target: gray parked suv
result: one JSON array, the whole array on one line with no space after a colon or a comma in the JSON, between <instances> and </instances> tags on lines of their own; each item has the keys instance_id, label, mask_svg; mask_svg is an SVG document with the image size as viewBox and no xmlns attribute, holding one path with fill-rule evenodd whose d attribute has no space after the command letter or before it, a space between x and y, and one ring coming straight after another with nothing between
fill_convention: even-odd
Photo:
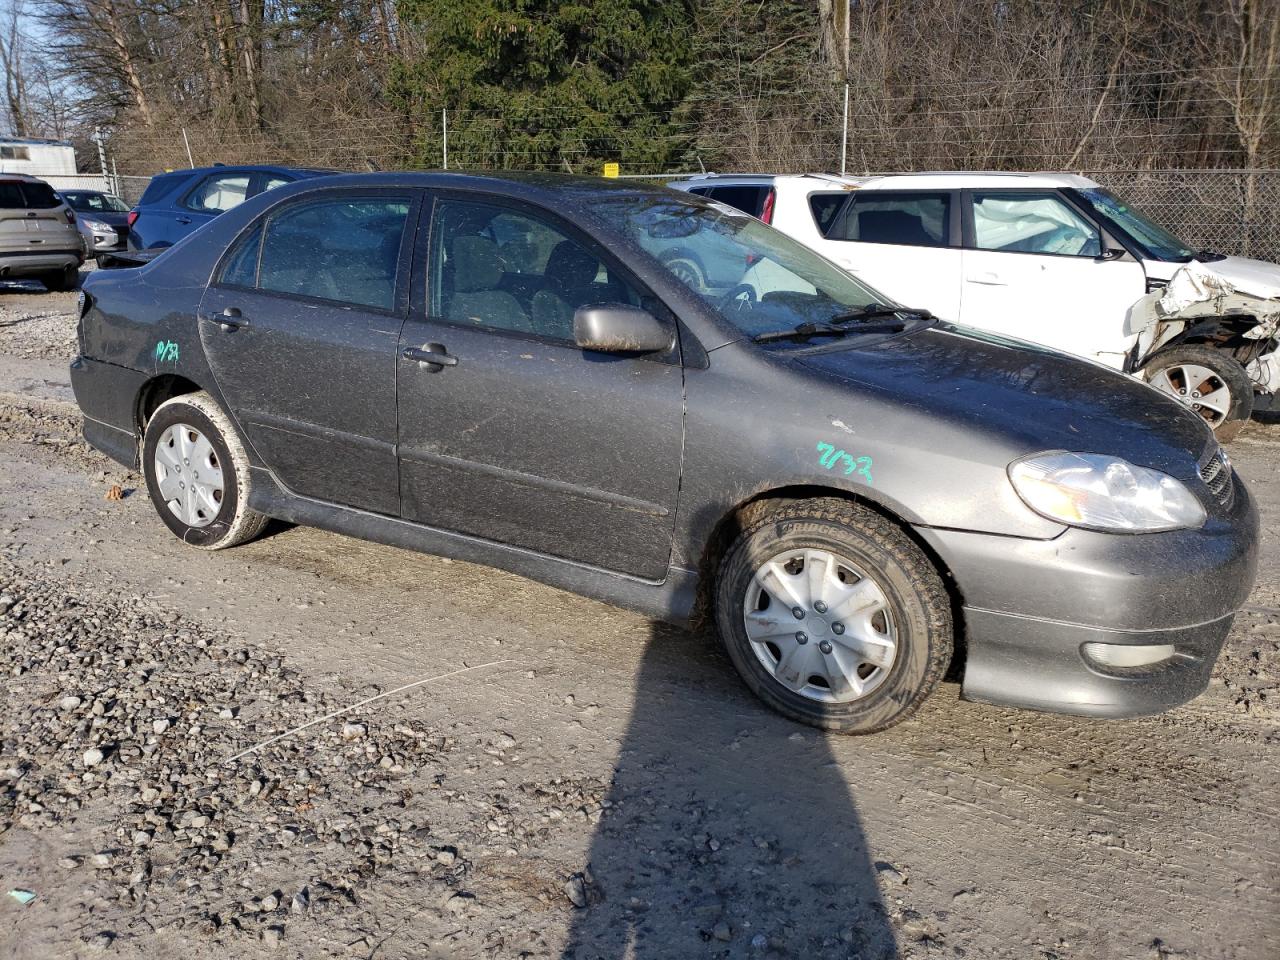
<instances>
[{"instance_id":1,"label":"gray parked suv","mask_svg":"<svg viewBox=\"0 0 1280 960\"><path fill-rule=\"evenodd\" d=\"M76 223L76 215L47 183L31 176L0 173L0 279L39 279L51 291L73 289L78 281L78 272L85 259L85 247Z\"/></svg>"}]
</instances>

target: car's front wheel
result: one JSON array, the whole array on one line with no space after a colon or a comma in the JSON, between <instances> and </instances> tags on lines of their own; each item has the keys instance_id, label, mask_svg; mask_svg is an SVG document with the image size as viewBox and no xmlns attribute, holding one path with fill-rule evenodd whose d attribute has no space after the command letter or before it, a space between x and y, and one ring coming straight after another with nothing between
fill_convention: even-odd
<instances>
[{"instance_id":1,"label":"car's front wheel","mask_svg":"<svg viewBox=\"0 0 1280 960\"><path fill-rule=\"evenodd\" d=\"M951 606L939 574L923 551L892 522L865 506L835 498L789 501L752 513L721 562L715 587L715 611L718 630L729 656L744 681L763 701L788 717L820 728L849 733L871 733L898 723L917 709L944 675L953 651Z\"/></svg>"},{"instance_id":2,"label":"car's front wheel","mask_svg":"<svg viewBox=\"0 0 1280 960\"><path fill-rule=\"evenodd\" d=\"M1220 441L1225 442L1234 438L1252 414L1254 398L1253 388L1245 368L1231 355L1208 346L1189 345L1175 347L1157 353L1140 371L1150 385L1180 401L1205 420Z\"/></svg>"},{"instance_id":3,"label":"car's front wheel","mask_svg":"<svg viewBox=\"0 0 1280 960\"><path fill-rule=\"evenodd\" d=\"M165 525L184 542L203 549L222 549L248 541L260 534L269 519L248 508L249 460L226 415L206 392L175 396L159 406L145 427L142 461L148 492Z\"/></svg>"}]
</instances>

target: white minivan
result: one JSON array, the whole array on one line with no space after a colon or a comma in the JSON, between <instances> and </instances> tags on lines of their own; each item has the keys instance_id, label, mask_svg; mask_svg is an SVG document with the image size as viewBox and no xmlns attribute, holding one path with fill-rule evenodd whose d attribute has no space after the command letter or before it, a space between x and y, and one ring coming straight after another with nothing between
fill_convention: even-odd
<instances>
[{"instance_id":1,"label":"white minivan","mask_svg":"<svg viewBox=\"0 0 1280 960\"><path fill-rule=\"evenodd\" d=\"M925 309L942 318L1073 353L1137 375L1192 406L1225 439L1252 413L1256 391L1269 400L1280 388L1280 363L1275 336L1280 322L1280 266L1191 248L1088 178L1067 174L977 173L922 173L861 178L829 175L701 175L668 184L753 214L806 244L904 305Z\"/></svg>"}]
</instances>

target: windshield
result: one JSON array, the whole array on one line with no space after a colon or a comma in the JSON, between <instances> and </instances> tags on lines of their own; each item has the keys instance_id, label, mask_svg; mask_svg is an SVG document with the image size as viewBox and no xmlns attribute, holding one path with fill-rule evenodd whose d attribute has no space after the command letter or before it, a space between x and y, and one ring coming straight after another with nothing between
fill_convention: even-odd
<instances>
[{"instance_id":1,"label":"windshield","mask_svg":"<svg viewBox=\"0 0 1280 960\"><path fill-rule=\"evenodd\" d=\"M101 193L65 193L64 196L67 202L74 210L82 212L113 212L124 213L131 209L121 199L112 195Z\"/></svg>"},{"instance_id":2,"label":"windshield","mask_svg":"<svg viewBox=\"0 0 1280 960\"><path fill-rule=\"evenodd\" d=\"M1145 258L1162 261L1185 262L1195 258L1195 252L1171 233L1125 203L1108 191L1100 188L1080 190L1081 195L1090 203L1099 215L1109 220L1126 233L1141 247Z\"/></svg>"},{"instance_id":3,"label":"windshield","mask_svg":"<svg viewBox=\"0 0 1280 960\"><path fill-rule=\"evenodd\" d=\"M863 285L819 255L753 217L729 207L691 199L649 195L609 200L595 204L592 210L666 265L670 272L747 336L806 323L822 324L872 304L893 304L889 298Z\"/></svg>"}]
</instances>

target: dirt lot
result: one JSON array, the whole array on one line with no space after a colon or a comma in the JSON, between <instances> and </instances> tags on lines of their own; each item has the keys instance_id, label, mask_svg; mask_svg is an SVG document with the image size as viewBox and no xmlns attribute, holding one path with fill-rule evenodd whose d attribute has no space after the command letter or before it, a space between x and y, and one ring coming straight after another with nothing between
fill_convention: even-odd
<instances>
[{"instance_id":1,"label":"dirt lot","mask_svg":"<svg viewBox=\"0 0 1280 960\"><path fill-rule=\"evenodd\" d=\"M874 738L832 738L784 721L754 702L712 642L506 574L292 527L235 550L206 555L182 546L156 520L138 480L84 446L64 374L74 337L73 298L7 288L0 292L0 657L6 675L0 711L0 888L35 893L30 904L0 896L0 957L460 957L1269 958L1280 956L1280 537L1280 426L1251 425L1231 451L1262 504L1266 539L1260 579L1204 697L1163 717L1099 723L968 704L947 684L912 721ZM313 719L322 721L236 760L237 754ZM371 696L454 673L323 720Z\"/></svg>"}]
</instances>

